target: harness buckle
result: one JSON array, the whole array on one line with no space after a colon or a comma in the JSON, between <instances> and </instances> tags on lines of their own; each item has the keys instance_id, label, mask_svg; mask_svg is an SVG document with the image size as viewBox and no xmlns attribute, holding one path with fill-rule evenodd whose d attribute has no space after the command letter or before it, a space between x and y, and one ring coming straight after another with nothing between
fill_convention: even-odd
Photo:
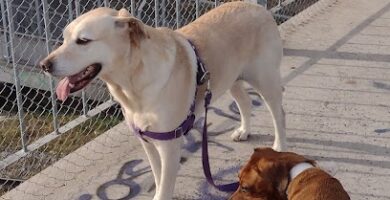
<instances>
[{"instance_id":1,"label":"harness buckle","mask_svg":"<svg viewBox=\"0 0 390 200\"><path fill-rule=\"evenodd\" d=\"M210 73L211 72L207 71L204 73L203 74L199 81L200 81L200 84L204 84L206 81L210 80Z\"/></svg>"},{"instance_id":2,"label":"harness buckle","mask_svg":"<svg viewBox=\"0 0 390 200\"><path fill-rule=\"evenodd\" d=\"M140 131L142 130L136 127L134 126L136 125L132 125L133 129L133 132L137 135L139 135L137 136L143 140L143 141L148 143L148 142L145 138L142 131Z\"/></svg>"},{"instance_id":3,"label":"harness buckle","mask_svg":"<svg viewBox=\"0 0 390 200\"><path fill-rule=\"evenodd\" d=\"M178 135L180 137L183 133L183 128L181 127L179 127L175 129L174 132L175 138L178 138Z\"/></svg>"}]
</instances>

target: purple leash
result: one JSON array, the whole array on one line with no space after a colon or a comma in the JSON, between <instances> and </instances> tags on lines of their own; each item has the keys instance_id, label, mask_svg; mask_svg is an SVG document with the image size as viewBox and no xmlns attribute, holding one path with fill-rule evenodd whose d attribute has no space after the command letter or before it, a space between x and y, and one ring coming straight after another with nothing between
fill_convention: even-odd
<instances>
[{"instance_id":1,"label":"purple leash","mask_svg":"<svg viewBox=\"0 0 390 200\"><path fill-rule=\"evenodd\" d=\"M227 192L232 192L236 190L239 186L239 182L236 182L228 184L217 185L214 181L211 173L209 161L208 146L207 125L207 118L208 106L211 102L212 94L210 90L208 84L208 87L205 94L205 103L204 105L205 109L205 113L203 129L202 138L202 162L204 174L207 180L207 182L216 188L220 191Z\"/></svg>"},{"instance_id":2,"label":"purple leash","mask_svg":"<svg viewBox=\"0 0 390 200\"><path fill-rule=\"evenodd\" d=\"M198 69L197 74L197 85L204 85L207 81L207 88L205 94L205 105L204 103L205 111L205 115L203 128L202 139L202 159L203 171L206 178L207 182L216 188L220 191L227 192L232 192L238 189L239 183L237 182L232 183L228 184L220 185L215 184L211 173L209 161L208 147L207 124L207 117L208 107L211 101L212 95L210 88L210 74L205 67L205 66L200 57L196 47L192 41L188 40L195 53L196 56Z\"/></svg>"}]
</instances>

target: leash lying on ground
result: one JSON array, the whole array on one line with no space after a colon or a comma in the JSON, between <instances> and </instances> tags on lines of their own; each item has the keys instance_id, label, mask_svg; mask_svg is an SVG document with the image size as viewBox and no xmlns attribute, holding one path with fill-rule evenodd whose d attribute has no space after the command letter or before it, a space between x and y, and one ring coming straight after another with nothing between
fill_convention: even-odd
<instances>
[{"instance_id":1,"label":"leash lying on ground","mask_svg":"<svg viewBox=\"0 0 390 200\"><path fill-rule=\"evenodd\" d=\"M197 63L197 77L196 75L197 86L201 86L207 82L207 88L205 92L204 102L205 114L202 135L202 159L203 171L206 178L207 182L216 188L221 191L227 192L231 192L236 191L240 183L236 182L228 184L218 185L215 183L211 173L208 152L207 122L207 117L208 107L211 101L212 95L210 88L210 73L206 69L202 61L199 56L198 52L194 44L189 40L188 41L195 52ZM168 132L159 132L143 131L137 127L133 123L131 126L136 134L141 138L147 142L144 137L160 140L170 140L175 139L187 134L192 128L194 123L195 117L194 113L195 109L195 102L196 94L198 90L196 88L194 100L191 106L189 115L187 117L181 124L179 127L172 131Z\"/></svg>"}]
</instances>

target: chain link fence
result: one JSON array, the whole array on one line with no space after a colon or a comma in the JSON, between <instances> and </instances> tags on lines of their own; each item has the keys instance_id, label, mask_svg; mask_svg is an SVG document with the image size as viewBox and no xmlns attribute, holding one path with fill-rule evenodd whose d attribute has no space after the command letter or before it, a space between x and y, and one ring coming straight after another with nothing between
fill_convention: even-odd
<instances>
[{"instance_id":1,"label":"chain link fence","mask_svg":"<svg viewBox=\"0 0 390 200\"><path fill-rule=\"evenodd\" d=\"M57 101L53 90L57 80L45 76L36 64L62 41L62 31L67 24L81 14L94 8L104 6L119 9L125 7L135 16L150 26L163 26L173 28L178 28L187 24L211 9L230 0L95 0L0 0L1 11L0 26L0 171L0 195L29 178L112 127L123 120L119 106L112 100L102 81L96 81L86 89L62 102ZM252 2L264 5L273 13L278 23L282 23L319 0L252 0Z\"/></svg>"}]
</instances>

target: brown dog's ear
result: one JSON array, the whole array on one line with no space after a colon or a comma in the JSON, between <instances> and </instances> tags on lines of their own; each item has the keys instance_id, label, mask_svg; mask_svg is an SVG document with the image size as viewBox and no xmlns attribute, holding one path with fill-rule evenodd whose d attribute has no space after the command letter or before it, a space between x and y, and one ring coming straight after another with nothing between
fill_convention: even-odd
<instances>
[{"instance_id":1,"label":"brown dog's ear","mask_svg":"<svg viewBox=\"0 0 390 200\"><path fill-rule=\"evenodd\" d=\"M316 162L315 161L304 157L304 156L291 152L281 152L280 155L280 159L284 161L286 163L286 167L290 170L296 165L300 163L301 163L305 162L310 164L314 166L316 166Z\"/></svg>"},{"instance_id":2,"label":"brown dog's ear","mask_svg":"<svg viewBox=\"0 0 390 200\"><path fill-rule=\"evenodd\" d=\"M302 156L295 153L289 152L277 152L270 148L256 148L254 151L254 155L257 160L257 166L261 174L262 174L270 181L271 181L275 189L278 190L280 195L284 195L287 189L290 174L290 170L296 165L300 163L305 162L309 163L315 166L315 161L306 158Z\"/></svg>"},{"instance_id":3,"label":"brown dog's ear","mask_svg":"<svg viewBox=\"0 0 390 200\"><path fill-rule=\"evenodd\" d=\"M284 161L280 157L280 153L275 151L271 148L255 148L253 156L257 157L257 166L259 173L271 183L274 191L279 193L277 194L283 199L284 199L288 184L289 175L289 171L288 167Z\"/></svg>"},{"instance_id":4,"label":"brown dog's ear","mask_svg":"<svg viewBox=\"0 0 390 200\"><path fill-rule=\"evenodd\" d=\"M289 176L289 171L287 165L283 162L274 157L276 155L272 155L274 156L268 158L260 159L257 166L259 171L262 175L265 178L272 184L273 190L278 192L280 196L284 196L286 192L288 184Z\"/></svg>"},{"instance_id":5,"label":"brown dog's ear","mask_svg":"<svg viewBox=\"0 0 390 200\"><path fill-rule=\"evenodd\" d=\"M127 17L119 16L115 18L115 27L124 29L123 28L128 30L131 44L136 47L139 47L141 40L147 37L147 34L145 30L144 25L141 21L133 17ZM119 14L122 14L120 13L123 9L122 8L120 12L119 10Z\"/></svg>"},{"instance_id":6,"label":"brown dog's ear","mask_svg":"<svg viewBox=\"0 0 390 200\"><path fill-rule=\"evenodd\" d=\"M289 170L297 164L304 162L306 162L316 166L316 162L310 159L308 159L301 155L291 152L278 152L274 150L271 148L257 148L255 149L254 150L254 155L255 155L259 158L265 158L273 160L278 163L284 163L288 170Z\"/></svg>"},{"instance_id":7,"label":"brown dog's ear","mask_svg":"<svg viewBox=\"0 0 390 200\"><path fill-rule=\"evenodd\" d=\"M277 184L278 186L278 190L284 194L285 194L288 186L288 181L290 176L290 172L292 168L298 164L303 163L308 163L314 166L316 166L316 164L314 160L308 159L301 155L291 152L278 152L279 169L285 173L285 176L281 178Z\"/></svg>"}]
</instances>

